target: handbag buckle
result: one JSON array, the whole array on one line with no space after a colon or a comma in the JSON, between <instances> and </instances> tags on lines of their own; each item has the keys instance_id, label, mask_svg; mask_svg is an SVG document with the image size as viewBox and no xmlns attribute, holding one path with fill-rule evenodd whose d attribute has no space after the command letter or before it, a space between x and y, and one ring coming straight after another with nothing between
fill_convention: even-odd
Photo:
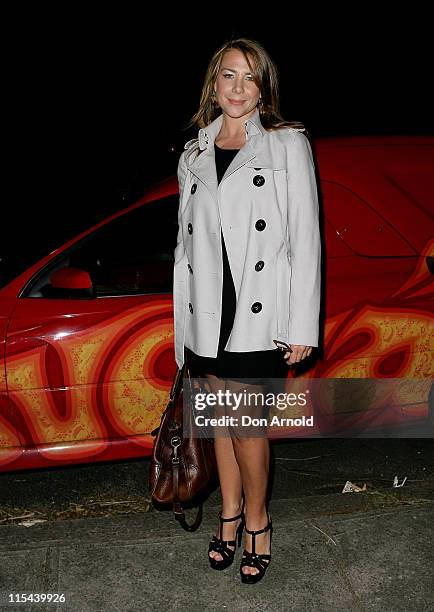
<instances>
[{"instance_id":1,"label":"handbag buckle","mask_svg":"<svg viewBox=\"0 0 434 612\"><path fill-rule=\"evenodd\" d=\"M173 448L173 452L172 463L174 464L178 464L179 462L179 458L177 454L177 450L181 443L181 439L180 436L173 436L171 439L171 444Z\"/></svg>"}]
</instances>

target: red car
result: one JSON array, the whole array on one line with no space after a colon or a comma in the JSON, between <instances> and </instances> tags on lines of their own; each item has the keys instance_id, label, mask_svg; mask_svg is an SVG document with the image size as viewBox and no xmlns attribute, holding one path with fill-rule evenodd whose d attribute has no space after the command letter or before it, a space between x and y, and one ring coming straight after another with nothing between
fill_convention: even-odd
<instances>
[{"instance_id":1,"label":"red car","mask_svg":"<svg viewBox=\"0 0 434 612\"><path fill-rule=\"evenodd\" d=\"M173 348L172 273L177 230L178 184L174 176L149 190L138 202L92 227L11 279L0 281L1 338L3 346L0 380L0 470L6 471L149 455L153 440L149 432L158 425L176 368ZM319 408L322 433L335 432L338 421L349 426L356 421L373 430L389 422L428 420L433 368L434 174L434 137L405 136L322 138L315 142L323 209L324 347L311 368L298 375L300 385L308 379L411 379L417 383L407 401L388 399L389 411L380 397L364 404L354 401L354 393Z\"/></svg>"}]
</instances>

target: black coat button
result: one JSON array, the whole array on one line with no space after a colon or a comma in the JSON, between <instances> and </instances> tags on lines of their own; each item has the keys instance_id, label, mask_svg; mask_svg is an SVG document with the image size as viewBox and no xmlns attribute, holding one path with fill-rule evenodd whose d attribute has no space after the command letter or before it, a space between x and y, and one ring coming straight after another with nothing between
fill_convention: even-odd
<instances>
[{"instance_id":1,"label":"black coat button","mask_svg":"<svg viewBox=\"0 0 434 612\"><path fill-rule=\"evenodd\" d=\"M257 171L261 170L261 168L254 168L255 171Z\"/></svg>"},{"instance_id":2,"label":"black coat button","mask_svg":"<svg viewBox=\"0 0 434 612\"><path fill-rule=\"evenodd\" d=\"M262 231L265 229L266 225L266 224L265 220L261 219L260 219L255 223L255 227L258 231Z\"/></svg>"},{"instance_id":3,"label":"black coat button","mask_svg":"<svg viewBox=\"0 0 434 612\"><path fill-rule=\"evenodd\" d=\"M193 312L193 307L191 303L189 303L189 309L192 314Z\"/></svg>"},{"instance_id":4,"label":"black coat button","mask_svg":"<svg viewBox=\"0 0 434 612\"><path fill-rule=\"evenodd\" d=\"M197 188L197 184L193 184L191 188L191 194L194 194Z\"/></svg>"},{"instance_id":5,"label":"black coat button","mask_svg":"<svg viewBox=\"0 0 434 612\"><path fill-rule=\"evenodd\" d=\"M259 187L263 185L265 182L265 178L261 175L255 175L253 179L253 181L254 185Z\"/></svg>"},{"instance_id":6,"label":"black coat button","mask_svg":"<svg viewBox=\"0 0 434 612\"><path fill-rule=\"evenodd\" d=\"M264 261L261 260L256 263L255 268L256 271L261 271L263 269L264 265Z\"/></svg>"},{"instance_id":7,"label":"black coat button","mask_svg":"<svg viewBox=\"0 0 434 612\"><path fill-rule=\"evenodd\" d=\"M188 264L188 269L191 274L193 273L193 272L192 268L190 264Z\"/></svg>"},{"instance_id":8,"label":"black coat button","mask_svg":"<svg viewBox=\"0 0 434 612\"><path fill-rule=\"evenodd\" d=\"M191 223L189 223L188 226L188 233L191 234L192 234L193 230L193 227Z\"/></svg>"},{"instance_id":9,"label":"black coat button","mask_svg":"<svg viewBox=\"0 0 434 612\"><path fill-rule=\"evenodd\" d=\"M262 304L259 302L255 302L251 307L252 312L257 313L261 311L262 309Z\"/></svg>"}]
</instances>

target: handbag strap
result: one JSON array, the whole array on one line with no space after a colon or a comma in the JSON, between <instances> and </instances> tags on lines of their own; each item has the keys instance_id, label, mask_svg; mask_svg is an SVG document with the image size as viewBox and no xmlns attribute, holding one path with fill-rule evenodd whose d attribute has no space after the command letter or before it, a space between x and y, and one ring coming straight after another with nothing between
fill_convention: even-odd
<instances>
[{"instance_id":1,"label":"handbag strap","mask_svg":"<svg viewBox=\"0 0 434 612\"><path fill-rule=\"evenodd\" d=\"M189 525L186 520L185 514L179 499L179 457L178 462L174 464L172 459L173 491L173 510L175 518L186 531L193 532L197 530L202 520L202 503L200 503L196 516L193 522Z\"/></svg>"},{"instance_id":2,"label":"handbag strap","mask_svg":"<svg viewBox=\"0 0 434 612\"><path fill-rule=\"evenodd\" d=\"M189 375L188 367L187 370L185 361L181 368L178 368L172 383L171 389L169 395L169 399L167 405L165 409L161 415L160 424L153 430L150 433L151 436L156 436L160 428L161 424L161 420L166 413L174 407L175 400L179 393L180 388L182 384L185 369Z\"/></svg>"},{"instance_id":3,"label":"handbag strap","mask_svg":"<svg viewBox=\"0 0 434 612\"><path fill-rule=\"evenodd\" d=\"M202 520L202 515L203 511L202 507L202 503L200 503L195 519L190 525L187 522L179 497L179 466L180 460L177 453L177 450L181 443L181 439L178 435L172 438L171 443L173 448L172 467L173 501L173 510L175 518L180 524L184 530L191 532L196 531ZM188 366L184 363L178 373L180 376L175 379L174 385L175 389L173 397L176 397L177 385L184 380L183 379L184 372L186 372L189 384L189 390L192 391L191 382L191 375Z\"/></svg>"}]
</instances>

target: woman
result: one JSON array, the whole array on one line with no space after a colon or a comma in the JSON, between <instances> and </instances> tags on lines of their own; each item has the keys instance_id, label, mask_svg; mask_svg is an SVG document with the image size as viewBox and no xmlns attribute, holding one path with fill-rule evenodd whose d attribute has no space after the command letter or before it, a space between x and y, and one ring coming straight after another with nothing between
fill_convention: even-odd
<instances>
[{"instance_id":1,"label":"woman","mask_svg":"<svg viewBox=\"0 0 434 612\"><path fill-rule=\"evenodd\" d=\"M225 43L213 56L208 67L199 107L191 122L200 127L198 137L187 142L178 164L180 199L178 216L179 228L174 270L174 303L175 357L179 367L187 360L193 375L206 377L212 392L225 391L264 392L267 378L287 378L288 366L306 359L318 343L320 292L320 239L318 217L318 200L311 148L301 123L283 121L279 113L277 72L271 58L257 41L241 38ZM237 534L239 547L244 526L246 533L240 571L242 583L254 583L262 578L271 560L271 535L273 529L266 502L269 467L269 443L266 435L241 435L229 426L225 435L215 436L215 447L222 498L219 526L209 545L208 555L212 569L224 569L233 562ZM243 410L260 417L264 407L245 406ZM289 343L289 349L282 354L274 340ZM232 408L228 407L218 414L232 414Z\"/></svg>"}]
</instances>

